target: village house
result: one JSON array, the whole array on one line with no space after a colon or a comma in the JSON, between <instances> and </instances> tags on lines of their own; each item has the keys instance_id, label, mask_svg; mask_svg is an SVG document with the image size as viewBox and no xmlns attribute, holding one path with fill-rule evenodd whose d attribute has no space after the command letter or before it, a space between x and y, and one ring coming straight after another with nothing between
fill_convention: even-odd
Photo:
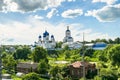
<instances>
[{"instance_id":1,"label":"village house","mask_svg":"<svg viewBox=\"0 0 120 80\"><path fill-rule=\"evenodd\" d=\"M35 72L37 69L38 63L29 62L25 62L23 63L18 63L17 66L17 72L25 73L26 74L30 72Z\"/></svg>"},{"instance_id":2,"label":"village house","mask_svg":"<svg viewBox=\"0 0 120 80\"><path fill-rule=\"evenodd\" d=\"M95 71L96 69L96 65L94 64L90 64L92 63L86 62L77 61L69 65L70 72L70 76L73 78L78 78L78 79L83 77L83 64L85 68L85 75L87 75L88 71L88 70Z\"/></svg>"}]
</instances>

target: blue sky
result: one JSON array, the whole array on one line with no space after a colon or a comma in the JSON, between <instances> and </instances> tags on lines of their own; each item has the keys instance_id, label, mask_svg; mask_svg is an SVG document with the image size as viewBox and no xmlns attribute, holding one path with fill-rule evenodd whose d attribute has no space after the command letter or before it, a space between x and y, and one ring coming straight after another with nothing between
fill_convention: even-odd
<instances>
[{"instance_id":1,"label":"blue sky","mask_svg":"<svg viewBox=\"0 0 120 80\"><path fill-rule=\"evenodd\" d=\"M85 40L89 41L92 40L99 38L103 39L103 38L107 39L112 38L110 39L115 39L116 37L120 37L120 30L119 32L120 26L120 1L118 0L0 0L0 38L1 44L33 44L35 40L36 42L38 39L38 35L42 35L45 30L47 30L50 34L55 36L55 40L58 41L62 41L65 35L66 26L70 26L71 33L73 38L74 38L74 41L82 41L82 34L84 31L85 35Z\"/></svg>"}]
</instances>

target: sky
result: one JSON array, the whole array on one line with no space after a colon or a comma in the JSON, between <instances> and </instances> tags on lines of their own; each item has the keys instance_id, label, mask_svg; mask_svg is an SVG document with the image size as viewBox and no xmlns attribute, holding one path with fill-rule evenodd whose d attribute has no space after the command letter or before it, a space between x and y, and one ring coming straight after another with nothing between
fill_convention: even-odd
<instances>
[{"instance_id":1,"label":"sky","mask_svg":"<svg viewBox=\"0 0 120 80\"><path fill-rule=\"evenodd\" d=\"M94 40L99 38L102 39L114 39L118 37L120 37L120 0L0 0L0 44L12 45L21 44L34 44L35 41L38 41L38 36L40 35L42 36L46 29L48 31L50 35L54 35L56 41L62 41L65 36L65 32L67 28L68 25L71 31L71 35L74 39L74 41L82 41L82 37L84 32L86 42L87 41Z\"/></svg>"}]
</instances>

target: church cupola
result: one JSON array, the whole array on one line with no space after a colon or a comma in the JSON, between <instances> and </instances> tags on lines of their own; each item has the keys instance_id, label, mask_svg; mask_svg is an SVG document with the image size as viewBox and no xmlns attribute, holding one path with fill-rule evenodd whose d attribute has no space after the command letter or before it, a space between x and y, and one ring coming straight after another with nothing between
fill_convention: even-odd
<instances>
[{"instance_id":1,"label":"church cupola","mask_svg":"<svg viewBox=\"0 0 120 80\"><path fill-rule=\"evenodd\" d=\"M51 35L51 40L52 42L55 41L54 37L55 36Z\"/></svg>"},{"instance_id":2,"label":"church cupola","mask_svg":"<svg viewBox=\"0 0 120 80\"><path fill-rule=\"evenodd\" d=\"M67 28L66 32L70 32L69 27L68 25Z\"/></svg>"},{"instance_id":3,"label":"church cupola","mask_svg":"<svg viewBox=\"0 0 120 80\"><path fill-rule=\"evenodd\" d=\"M39 35L39 38L41 38L41 35Z\"/></svg>"},{"instance_id":4,"label":"church cupola","mask_svg":"<svg viewBox=\"0 0 120 80\"><path fill-rule=\"evenodd\" d=\"M51 34L51 38L54 38L53 34L52 36Z\"/></svg>"},{"instance_id":5,"label":"church cupola","mask_svg":"<svg viewBox=\"0 0 120 80\"><path fill-rule=\"evenodd\" d=\"M69 26L67 26L66 35L68 37L72 36L71 35L71 33L69 29Z\"/></svg>"},{"instance_id":6,"label":"church cupola","mask_svg":"<svg viewBox=\"0 0 120 80\"><path fill-rule=\"evenodd\" d=\"M49 40L49 34L45 29L45 32L43 34L43 40L48 42Z\"/></svg>"},{"instance_id":7,"label":"church cupola","mask_svg":"<svg viewBox=\"0 0 120 80\"><path fill-rule=\"evenodd\" d=\"M38 39L39 37L39 41L41 41L41 35L39 35Z\"/></svg>"},{"instance_id":8,"label":"church cupola","mask_svg":"<svg viewBox=\"0 0 120 80\"><path fill-rule=\"evenodd\" d=\"M71 36L71 31L69 30L69 26L67 26L67 29L65 33L65 38L64 36L63 42L73 42L73 38Z\"/></svg>"},{"instance_id":9,"label":"church cupola","mask_svg":"<svg viewBox=\"0 0 120 80\"><path fill-rule=\"evenodd\" d=\"M34 43L37 47L38 46L48 49L54 49L56 45L55 39L53 35L49 35L49 34L46 29L41 36L40 34L38 37L38 41Z\"/></svg>"},{"instance_id":10,"label":"church cupola","mask_svg":"<svg viewBox=\"0 0 120 80\"><path fill-rule=\"evenodd\" d=\"M43 34L44 37L49 36L49 34L46 30Z\"/></svg>"}]
</instances>

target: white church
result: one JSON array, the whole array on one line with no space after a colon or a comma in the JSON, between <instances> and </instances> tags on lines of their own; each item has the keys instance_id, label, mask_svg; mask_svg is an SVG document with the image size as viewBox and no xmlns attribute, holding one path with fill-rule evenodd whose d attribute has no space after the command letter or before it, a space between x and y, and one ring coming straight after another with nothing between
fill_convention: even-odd
<instances>
[{"instance_id":1,"label":"white church","mask_svg":"<svg viewBox=\"0 0 120 80\"><path fill-rule=\"evenodd\" d=\"M54 36L55 35L51 35L51 37L48 32L45 30L45 33L44 31L43 36L39 35L38 40L39 41L35 42L35 45L38 46L42 47L49 50L54 50L56 46L56 42ZM71 37L71 32L69 28L69 26L67 26L67 30L65 32L65 36L63 40L63 44L62 44L61 48L63 48L67 45L70 49L77 49L81 47L82 45L83 44L77 41L78 42L74 42L74 40L72 36Z\"/></svg>"},{"instance_id":2,"label":"white church","mask_svg":"<svg viewBox=\"0 0 120 80\"><path fill-rule=\"evenodd\" d=\"M71 32L69 28L69 26L67 26L67 30L65 32L65 36L63 40L62 48L63 48L67 45L70 49L77 49L81 47L82 47L82 43L78 42L79 41L75 42L74 41L72 36L71 38Z\"/></svg>"},{"instance_id":3,"label":"white church","mask_svg":"<svg viewBox=\"0 0 120 80\"><path fill-rule=\"evenodd\" d=\"M35 45L38 46L42 47L46 49L54 49L56 47L56 43L55 40L54 35L49 36L49 34L45 29L45 33L44 31L43 36L39 35L38 40L39 41L35 42Z\"/></svg>"},{"instance_id":4,"label":"white church","mask_svg":"<svg viewBox=\"0 0 120 80\"><path fill-rule=\"evenodd\" d=\"M36 46L39 46L49 50L55 50L56 45L56 41L55 40L54 35L52 35L50 36L48 32L47 33L46 29L42 36L40 35L39 35L37 43L36 41L34 45ZM78 41L74 42L74 40L72 36L71 37L71 32L69 28L69 26L67 26L67 30L65 32L65 37L63 39L63 43L61 47L61 48L65 48L63 47L67 46L71 49L78 49L82 47L83 45L83 44ZM106 48L107 45L105 43L101 43L97 44L99 43L93 44L94 43L90 44L86 44L84 45L90 47L88 48L94 48L92 49L96 48L94 49L99 48L103 48L101 49Z\"/></svg>"}]
</instances>

